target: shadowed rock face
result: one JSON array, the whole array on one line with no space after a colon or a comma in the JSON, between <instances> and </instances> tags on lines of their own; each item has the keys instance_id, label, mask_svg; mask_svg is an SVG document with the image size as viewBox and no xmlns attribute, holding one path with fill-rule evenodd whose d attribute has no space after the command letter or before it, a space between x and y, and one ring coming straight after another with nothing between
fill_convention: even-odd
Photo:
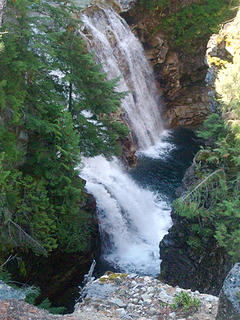
<instances>
[{"instance_id":1,"label":"shadowed rock face","mask_svg":"<svg viewBox=\"0 0 240 320\"><path fill-rule=\"evenodd\" d=\"M217 316L217 320L239 320L240 318L240 263L239 263L234 266L228 275L224 282L224 284L220 294L220 301L219 308Z\"/></svg>"}]
</instances>

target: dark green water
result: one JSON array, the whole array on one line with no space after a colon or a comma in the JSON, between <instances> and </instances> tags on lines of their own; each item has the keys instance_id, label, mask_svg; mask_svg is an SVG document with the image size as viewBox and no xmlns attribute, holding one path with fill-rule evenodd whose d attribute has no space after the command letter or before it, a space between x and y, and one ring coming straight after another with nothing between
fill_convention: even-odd
<instances>
[{"instance_id":1,"label":"dark green water","mask_svg":"<svg viewBox=\"0 0 240 320\"><path fill-rule=\"evenodd\" d=\"M143 187L157 192L168 201L171 202L175 199L175 189L180 186L183 177L186 170L191 164L194 156L200 148L200 144L195 134L191 130L180 128L175 130L171 130L167 136L163 138L163 150L160 148L159 158L152 158L143 155L139 157L138 164L135 168L130 170L130 174L137 183ZM166 144L166 148L164 148L164 143Z\"/></svg>"}]
</instances>

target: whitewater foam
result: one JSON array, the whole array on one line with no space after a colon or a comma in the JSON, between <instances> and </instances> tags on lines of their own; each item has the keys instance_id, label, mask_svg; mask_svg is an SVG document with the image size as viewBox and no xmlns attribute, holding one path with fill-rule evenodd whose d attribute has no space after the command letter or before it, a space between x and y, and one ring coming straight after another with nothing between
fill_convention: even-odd
<instances>
[{"instance_id":1,"label":"whitewater foam","mask_svg":"<svg viewBox=\"0 0 240 320\"><path fill-rule=\"evenodd\" d=\"M107 161L104 157L100 156L93 158L85 159L81 175L87 181L86 188L90 193L94 194L97 203L101 235L102 239L103 258L116 268L124 272L136 272L140 274L148 274L155 275L159 273L160 262L159 259L159 242L167 232L171 225L170 212L170 207L159 195L138 186L127 173L116 158L111 161Z\"/></svg>"}]
</instances>

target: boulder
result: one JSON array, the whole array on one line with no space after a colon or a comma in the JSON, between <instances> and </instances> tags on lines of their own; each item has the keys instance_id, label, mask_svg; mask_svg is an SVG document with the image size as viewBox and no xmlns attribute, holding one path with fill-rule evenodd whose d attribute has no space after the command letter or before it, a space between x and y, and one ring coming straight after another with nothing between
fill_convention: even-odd
<instances>
[{"instance_id":1,"label":"boulder","mask_svg":"<svg viewBox=\"0 0 240 320\"><path fill-rule=\"evenodd\" d=\"M0 281L0 301L8 299L23 300L24 300L26 295L24 291L22 290L17 290L9 286L2 281Z\"/></svg>"},{"instance_id":2,"label":"boulder","mask_svg":"<svg viewBox=\"0 0 240 320\"><path fill-rule=\"evenodd\" d=\"M236 263L229 273L227 277L224 282L222 289L220 293L219 307L217 316L217 320L239 320L240 318L240 263Z\"/></svg>"}]
</instances>

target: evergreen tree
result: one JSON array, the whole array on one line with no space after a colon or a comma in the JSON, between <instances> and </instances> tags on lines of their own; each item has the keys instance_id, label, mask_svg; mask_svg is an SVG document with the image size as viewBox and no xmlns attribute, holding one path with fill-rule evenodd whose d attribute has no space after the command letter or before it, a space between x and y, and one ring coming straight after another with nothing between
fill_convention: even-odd
<instances>
[{"instance_id":1,"label":"evergreen tree","mask_svg":"<svg viewBox=\"0 0 240 320\"><path fill-rule=\"evenodd\" d=\"M120 151L119 139L121 135L126 134L126 129L119 123L114 121L112 115L118 108L123 94L115 92L116 80L107 81L106 74L101 72L101 66L95 64L92 56L87 52L85 44L78 32L79 24L77 17L79 10L71 1L52 1L8 0L7 20L3 27L3 38L4 49L0 56L1 73L0 78L0 150L3 155L0 169L2 173L0 188L1 231L10 226L12 231L10 239L5 231L0 234L7 236L6 242L10 247L19 246L26 249L26 242L39 253L42 245L48 253L57 248L64 251L73 252L84 250L88 244L88 238L91 231L90 217L78 208L84 203L85 195L83 190L84 185L76 168L80 162L80 150L86 155L104 154L109 156ZM37 245L32 245L35 239ZM23 237L27 241L20 241Z\"/></svg>"}]
</instances>

